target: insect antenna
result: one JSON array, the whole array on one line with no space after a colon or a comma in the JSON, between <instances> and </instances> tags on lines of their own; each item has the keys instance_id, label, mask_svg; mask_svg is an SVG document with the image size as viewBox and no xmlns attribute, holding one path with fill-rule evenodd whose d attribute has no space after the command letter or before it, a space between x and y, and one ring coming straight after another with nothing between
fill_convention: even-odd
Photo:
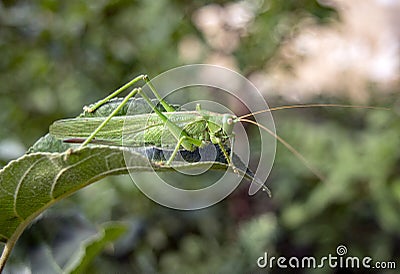
<instances>
[{"instance_id":1,"label":"insect antenna","mask_svg":"<svg viewBox=\"0 0 400 274\"><path fill-rule=\"evenodd\" d=\"M314 174L322 181L325 181L325 177L321 174L319 170L314 167L304 156L291 145L278 135L271 130L264 126L252 120L240 118L239 119L240 122L245 122L253 124L264 130L275 138L282 144L290 151Z\"/></svg>"},{"instance_id":2,"label":"insect antenna","mask_svg":"<svg viewBox=\"0 0 400 274\"><path fill-rule=\"evenodd\" d=\"M391 110L390 108L382 107L367 106L357 105L336 104L324 104L320 103L322 104L307 104L289 105L285 105L271 108L258 111L252 113L246 114L238 118L240 119L245 118L262 113L275 111L279 110L290 109L301 108L322 107L328 107L349 108L365 109L386 110Z\"/></svg>"},{"instance_id":3,"label":"insect antenna","mask_svg":"<svg viewBox=\"0 0 400 274\"><path fill-rule=\"evenodd\" d=\"M264 130L278 140L282 144L290 151L314 174L322 181L325 181L325 177L321 174L319 170L312 165L304 156L291 145L278 135L271 130L264 126L252 120L246 119L245 118L262 113L275 111L279 110L300 108L321 107L328 107L351 108L363 109L386 110L390 110L390 108L369 106L356 105L336 104L326 104L320 103L322 104L308 104L290 105L286 105L280 106L258 111L251 113L238 117L238 121L250 123L255 125Z\"/></svg>"}]
</instances>

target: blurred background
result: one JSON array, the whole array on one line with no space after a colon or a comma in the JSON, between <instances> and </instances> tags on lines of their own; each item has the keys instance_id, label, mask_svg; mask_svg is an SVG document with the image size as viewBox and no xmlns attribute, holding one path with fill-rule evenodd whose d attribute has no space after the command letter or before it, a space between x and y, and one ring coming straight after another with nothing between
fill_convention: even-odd
<instances>
[{"instance_id":1,"label":"blurred background","mask_svg":"<svg viewBox=\"0 0 400 274\"><path fill-rule=\"evenodd\" d=\"M127 222L129 229L120 239L102 249L89 265L89 273L258 273L257 258L268 252L268 256L314 256L318 258L336 253L336 247L341 244L347 247L349 256L370 256L375 261L395 261L400 268L400 122L399 118L400 44L400 2L395 0L365 0L361 1L323 0L276 1L271 0L217 1L189 1L175 0L141 1L116 0L84 1L69 0L11 1L0 1L0 124L0 166L21 155L39 138L48 132L48 126L55 120L78 115L84 105L94 102L138 74L144 73L154 76L176 66L195 63L209 63L228 67L248 77L263 93L270 106L304 103L341 103L391 107L391 111L340 109L336 108L287 110L274 113L277 133L297 149L327 177L323 183L283 146L278 145L275 164L267 183L274 195L270 200L263 192L250 197L247 193L249 184L245 182L221 203L206 209L188 212L169 209L152 202L135 187L128 176L107 178L82 190L48 210L23 234L8 264L8 271L14 273L55 273L78 249L83 240L96 233L101 225L113 220ZM300 269L296 273L362 273L364 269ZM269 273L279 273L284 271L274 267ZM256 128L248 127L250 137Z\"/></svg>"}]
</instances>

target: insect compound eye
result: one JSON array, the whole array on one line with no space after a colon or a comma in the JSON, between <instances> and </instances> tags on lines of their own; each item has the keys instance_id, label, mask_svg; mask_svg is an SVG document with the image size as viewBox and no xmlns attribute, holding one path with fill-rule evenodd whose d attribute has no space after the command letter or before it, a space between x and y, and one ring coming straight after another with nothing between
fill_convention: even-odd
<instances>
[{"instance_id":1,"label":"insect compound eye","mask_svg":"<svg viewBox=\"0 0 400 274\"><path fill-rule=\"evenodd\" d=\"M231 114L225 114L222 121L223 123L223 129L227 134L231 134L233 130L233 126L235 121L234 120L235 116L229 115Z\"/></svg>"}]
</instances>

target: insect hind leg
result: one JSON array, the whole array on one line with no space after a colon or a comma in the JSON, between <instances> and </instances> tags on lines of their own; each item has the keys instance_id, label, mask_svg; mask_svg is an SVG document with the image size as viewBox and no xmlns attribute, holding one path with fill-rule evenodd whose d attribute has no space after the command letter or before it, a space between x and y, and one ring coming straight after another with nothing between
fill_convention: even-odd
<instances>
[{"instance_id":1,"label":"insect hind leg","mask_svg":"<svg viewBox=\"0 0 400 274\"><path fill-rule=\"evenodd\" d=\"M141 89L134 89L126 96L118 107L114 109L114 110L89 136L81 145L80 147L82 148L93 140L98 132L111 120L111 118L115 116L120 110L128 101L131 97L135 96L140 90Z\"/></svg>"},{"instance_id":2,"label":"insect hind leg","mask_svg":"<svg viewBox=\"0 0 400 274\"><path fill-rule=\"evenodd\" d=\"M145 79L146 75L139 75L121 87L116 90L112 93L103 99L99 101L93 105L89 107L87 106L84 107L84 111L89 113L93 112L98 108L112 99L119 95L119 94L133 85L137 82Z\"/></svg>"}]
</instances>

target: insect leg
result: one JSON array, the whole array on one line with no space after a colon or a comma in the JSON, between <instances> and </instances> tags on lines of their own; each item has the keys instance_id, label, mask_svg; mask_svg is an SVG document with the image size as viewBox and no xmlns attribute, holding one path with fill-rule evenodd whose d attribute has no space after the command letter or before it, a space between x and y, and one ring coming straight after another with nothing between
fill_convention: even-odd
<instances>
[{"instance_id":1,"label":"insect leg","mask_svg":"<svg viewBox=\"0 0 400 274\"><path fill-rule=\"evenodd\" d=\"M232 159L233 152L233 148L232 147L231 154L232 155L228 155L228 154L222 143L219 140L217 143L227 162L228 166L232 168L234 172L234 173L239 174L238 170L237 169L233 164L231 159Z\"/></svg>"},{"instance_id":2,"label":"insect leg","mask_svg":"<svg viewBox=\"0 0 400 274\"><path fill-rule=\"evenodd\" d=\"M148 96L144 93L143 93L141 88L139 88L139 93L147 102L153 109L154 111L166 125L168 129L176 139L176 140L180 141L182 137L186 137L182 140L181 145L187 150L192 150L192 146L200 146L203 144L201 140L198 140L191 137L187 134L187 132L176 124L170 121L167 116L164 115L161 111L157 109Z\"/></svg>"},{"instance_id":3,"label":"insect leg","mask_svg":"<svg viewBox=\"0 0 400 274\"><path fill-rule=\"evenodd\" d=\"M231 159L233 159L233 145L234 135L232 135L232 143L230 156L229 157L226 151L221 142L217 142L226 159L229 166L230 167L233 169L233 172L239 175L240 173L238 169L236 168ZM254 182L259 185L261 186L263 191L267 192L268 196L271 197L272 195L270 190L260 181L256 178L254 178Z\"/></svg>"},{"instance_id":4,"label":"insect leg","mask_svg":"<svg viewBox=\"0 0 400 274\"><path fill-rule=\"evenodd\" d=\"M175 112L175 108L170 105L162 98L161 98L160 94L159 94L154 86L150 81L149 77L146 75L144 75L143 79L148 85L151 90L156 97L167 112Z\"/></svg>"},{"instance_id":5,"label":"insect leg","mask_svg":"<svg viewBox=\"0 0 400 274\"><path fill-rule=\"evenodd\" d=\"M100 124L90 135L81 145L80 147L82 147L86 145L91 141L92 141L96 134L110 121L112 117L114 117L123 106L127 103L130 98L134 96L138 93L140 89L134 89L128 94L117 108Z\"/></svg>"},{"instance_id":6,"label":"insect leg","mask_svg":"<svg viewBox=\"0 0 400 274\"><path fill-rule=\"evenodd\" d=\"M179 140L176 146L175 147L175 148L168 160L167 159L166 165L169 166L172 161L175 157L177 153L179 150L179 148L183 142L184 142L187 137L186 136L182 136Z\"/></svg>"},{"instance_id":7,"label":"insect leg","mask_svg":"<svg viewBox=\"0 0 400 274\"><path fill-rule=\"evenodd\" d=\"M230 155L230 159L233 159L234 149L235 138L235 134L233 132L231 135L231 148Z\"/></svg>"},{"instance_id":8,"label":"insect leg","mask_svg":"<svg viewBox=\"0 0 400 274\"><path fill-rule=\"evenodd\" d=\"M122 92L130 87L137 82L145 79L146 75L140 75L136 77L129 82L124 85L109 95L92 106L90 107L85 106L84 109L84 111L91 113L101 106L107 102L111 99L117 96Z\"/></svg>"},{"instance_id":9,"label":"insect leg","mask_svg":"<svg viewBox=\"0 0 400 274\"><path fill-rule=\"evenodd\" d=\"M183 146L184 142L188 144L193 145L196 147L199 147L204 143L200 140L198 140L191 137L185 136L181 136L183 137L180 137L174 150L169 158L166 163L166 165L170 165L173 160L178 152L181 145Z\"/></svg>"}]
</instances>

